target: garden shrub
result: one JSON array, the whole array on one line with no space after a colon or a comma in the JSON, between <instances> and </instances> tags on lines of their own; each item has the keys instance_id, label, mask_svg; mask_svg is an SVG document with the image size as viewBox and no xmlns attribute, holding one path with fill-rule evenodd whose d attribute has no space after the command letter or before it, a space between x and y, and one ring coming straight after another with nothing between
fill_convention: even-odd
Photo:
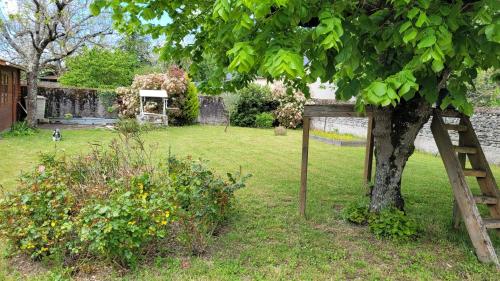
<instances>
[{"instance_id":1,"label":"garden shrub","mask_svg":"<svg viewBox=\"0 0 500 281\"><path fill-rule=\"evenodd\" d=\"M404 212L400 210L392 208L384 210L377 214L371 214L368 221L371 232L373 233L378 237L385 237L395 239L407 239L413 237L417 235L417 225L415 221L406 216Z\"/></svg>"},{"instance_id":2,"label":"garden shrub","mask_svg":"<svg viewBox=\"0 0 500 281\"><path fill-rule=\"evenodd\" d=\"M341 215L344 220L357 224L363 224L367 223L369 215L369 206L367 201L365 200L361 200L363 201L355 201L350 203L347 207L342 210Z\"/></svg>"},{"instance_id":3,"label":"garden shrub","mask_svg":"<svg viewBox=\"0 0 500 281\"><path fill-rule=\"evenodd\" d=\"M272 91L272 99L278 103L276 110L274 111L276 118L281 126L288 128L297 128L302 124L304 107L306 99L303 93L299 91L295 91L290 89L285 88L283 84L275 84Z\"/></svg>"},{"instance_id":4,"label":"garden shrub","mask_svg":"<svg viewBox=\"0 0 500 281\"><path fill-rule=\"evenodd\" d=\"M342 210L341 215L344 220L357 224L368 224L370 231L379 238L386 238L403 240L414 237L417 235L418 230L417 225L414 220L405 215L403 211L393 208L389 208L384 210L379 213L370 213L369 208L369 204L365 199L360 201L352 202L347 207Z\"/></svg>"},{"instance_id":5,"label":"garden shrub","mask_svg":"<svg viewBox=\"0 0 500 281\"><path fill-rule=\"evenodd\" d=\"M198 90L193 82L189 82L187 87L186 98L185 102L183 102L180 109L180 113L175 120L177 124L182 125L187 124L191 124L195 122L198 116L199 112L199 107Z\"/></svg>"},{"instance_id":6,"label":"garden shrub","mask_svg":"<svg viewBox=\"0 0 500 281\"><path fill-rule=\"evenodd\" d=\"M78 264L79 260L89 258L112 261L125 266L132 266L141 260L159 255L166 249L178 249L182 245L193 253L200 253L204 251L207 239L220 227L229 216L235 191L243 186L246 178L229 174L226 181L207 168L206 162L189 158L181 159L171 155L158 165L153 159L153 151L146 149L142 139L140 126L129 120L119 123L120 138L112 141L109 147L94 144L89 154L69 157L64 155L56 156L49 154L42 155L39 167L21 177L20 185L16 192L8 194L0 200L0 236L7 239L16 251L28 254L35 258L51 255L63 257L66 263Z\"/></svg>"},{"instance_id":7,"label":"garden shrub","mask_svg":"<svg viewBox=\"0 0 500 281\"><path fill-rule=\"evenodd\" d=\"M37 129L30 126L29 126L27 122L23 121L19 121L12 124L11 129L7 132L2 135L7 137L11 136L15 136L13 137L20 136L29 136L33 135L37 133Z\"/></svg>"},{"instance_id":8,"label":"garden shrub","mask_svg":"<svg viewBox=\"0 0 500 281\"><path fill-rule=\"evenodd\" d=\"M270 112L276 109L278 104L272 100L270 87L261 86L256 84L251 84L246 87L238 91L239 98L234 106L234 110L231 115L231 124L243 127L255 127L256 116L264 112Z\"/></svg>"},{"instance_id":9,"label":"garden shrub","mask_svg":"<svg viewBox=\"0 0 500 281\"><path fill-rule=\"evenodd\" d=\"M255 127L260 128L271 128L273 127L274 117L271 113L265 112L263 113L261 113L256 116Z\"/></svg>"}]
</instances>

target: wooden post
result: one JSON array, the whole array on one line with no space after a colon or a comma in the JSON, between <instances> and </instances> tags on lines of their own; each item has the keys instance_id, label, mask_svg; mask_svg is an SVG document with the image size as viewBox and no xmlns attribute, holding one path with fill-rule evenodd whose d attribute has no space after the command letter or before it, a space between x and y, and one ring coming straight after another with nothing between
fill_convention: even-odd
<instances>
[{"instance_id":1,"label":"wooden post","mask_svg":"<svg viewBox=\"0 0 500 281\"><path fill-rule=\"evenodd\" d=\"M301 183L299 195L299 212L302 217L305 217L307 188L307 181L308 159L309 138L310 122L310 117L303 117L303 133L302 152L301 175Z\"/></svg>"},{"instance_id":2,"label":"wooden post","mask_svg":"<svg viewBox=\"0 0 500 281\"><path fill-rule=\"evenodd\" d=\"M369 117L368 122L367 136L366 145L365 159L364 176L364 181L365 185L368 185L371 181L372 177L372 173L374 145L374 139L373 132L374 122L373 117Z\"/></svg>"}]
</instances>

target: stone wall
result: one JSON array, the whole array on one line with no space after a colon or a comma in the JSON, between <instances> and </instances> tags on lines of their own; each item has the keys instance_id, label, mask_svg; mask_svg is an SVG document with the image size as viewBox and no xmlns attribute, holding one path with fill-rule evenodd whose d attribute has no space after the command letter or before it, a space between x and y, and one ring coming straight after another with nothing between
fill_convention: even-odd
<instances>
[{"instance_id":1,"label":"stone wall","mask_svg":"<svg viewBox=\"0 0 500 281\"><path fill-rule=\"evenodd\" d=\"M500 164L500 109L484 108L477 108L474 115L470 118L482 146L484 152L490 163ZM313 118L311 126L314 129L329 131L335 131L342 133L351 134L362 137L366 137L367 125L367 118ZM439 153L438 152L430 127L431 119L423 128L419 134L415 142L416 148L419 150L435 154ZM455 143L458 139L458 134L451 132L451 138ZM446 121L452 124L452 119Z\"/></svg>"},{"instance_id":2,"label":"stone wall","mask_svg":"<svg viewBox=\"0 0 500 281\"><path fill-rule=\"evenodd\" d=\"M117 114L113 112L108 112L108 108L113 105L114 100L99 94L97 90L93 89L69 88L50 86L46 86L42 83L40 84L38 94L47 98L45 113L45 118L63 118L65 114L71 113L73 117L112 118L116 118Z\"/></svg>"},{"instance_id":3,"label":"stone wall","mask_svg":"<svg viewBox=\"0 0 500 281\"><path fill-rule=\"evenodd\" d=\"M206 96L200 95L199 98L200 106L200 110L198 118L198 122L201 124L219 125L227 123L227 115L222 97L218 96Z\"/></svg>"}]
</instances>

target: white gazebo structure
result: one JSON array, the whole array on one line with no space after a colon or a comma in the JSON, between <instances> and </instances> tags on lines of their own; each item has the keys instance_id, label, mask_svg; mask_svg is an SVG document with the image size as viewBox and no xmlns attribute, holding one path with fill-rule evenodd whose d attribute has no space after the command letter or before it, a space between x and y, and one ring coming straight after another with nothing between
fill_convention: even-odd
<instances>
[{"instance_id":1,"label":"white gazebo structure","mask_svg":"<svg viewBox=\"0 0 500 281\"><path fill-rule=\"evenodd\" d=\"M136 117L138 117L139 122L149 122L159 124L168 125L167 105L168 95L165 90L139 90L140 102L140 115ZM162 103L161 114L145 112L144 107L145 103L148 98L162 98Z\"/></svg>"}]
</instances>

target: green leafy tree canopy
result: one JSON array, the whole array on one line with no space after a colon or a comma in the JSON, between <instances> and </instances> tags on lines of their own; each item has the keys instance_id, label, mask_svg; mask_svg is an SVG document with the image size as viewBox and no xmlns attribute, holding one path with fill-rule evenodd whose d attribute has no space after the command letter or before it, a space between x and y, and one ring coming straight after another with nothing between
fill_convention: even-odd
<instances>
[{"instance_id":1,"label":"green leafy tree canopy","mask_svg":"<svg viewBox=\"0 0 500 281\"><path fill-rule=\"evenodd\" d=\"M79 55L69 58L65 61L68 71L61 76L59 80L63 85L94 88L109 89L113 89L122 86L127 86L131 84L134 76L134 72L140 63L136 55L132 53L119 50L112 51L102 48L94 48L92 49L86 49Z\"/></svg>"},{"instance_id":2,"label":"green leafy tree canopy","mask_svg":"<svg viewBox=\"0 0 500 281\"><path fill-rule=\"evenodd\" d=\"M472 114L472 107L466 99L467 90L465 84L475 78L477 68L498 68L500 49L500 2L496 0L468 1L436 0L365 0L361 1L345 0L330 1L320 0L217 0L213 1L197 0L182 1L140 0L117 1L113 0L96 0L91 8L96 14L104 7L112 8L118 28L132 30L142 29L154 37L165 36L166 40L163 50L163 57L191 57L194 63L202 61L204 56L211 55L216 63L213 73L220 73L218 79L222 80L224 75L233 74L233 79L225 85L229 87L247 83L258 75L271 79L284 79L287 84L307 91L306 84L319 78L323 81L335 82L338 86L337 97L345 99L356 97L359 110L368 104L379 106L396 106L402 99L411 100L417 92L430 103L437 102L440 89L449 89L440 104L444 107L451 105L468 114ZM159 20L167 13L171 20L168 24Z\"/></svg>"}]
</instances>

